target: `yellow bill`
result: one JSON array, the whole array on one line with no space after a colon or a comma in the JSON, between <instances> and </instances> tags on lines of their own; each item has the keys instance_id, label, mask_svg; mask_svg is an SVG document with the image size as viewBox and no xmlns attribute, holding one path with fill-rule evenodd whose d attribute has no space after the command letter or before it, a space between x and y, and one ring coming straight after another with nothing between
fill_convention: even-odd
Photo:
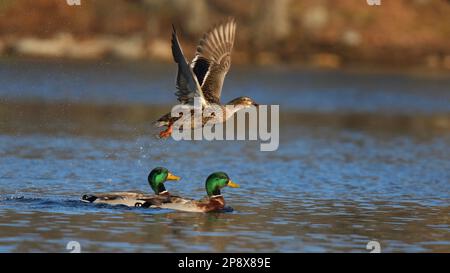
<instances>
[{"instance_id":1,"label":"yellow bill","mask_svg":"<svg viewBox=\"0 0 450 273\"><path fill-rule=\"evenodd\" d=\"M181 179L181 177L175 175L169 172L167 178L167 180L172 181L177 181Z\"/></svg>"},{"instance_id":2,"label":"yellow bill","mask_svg":"<svg viewBox=\"0 0 450 273\"><path fill-rule=\"evenodd\" d=\"M234 181L229 180L227 186L234 188L239 188L240 186L240 185L233 182Z\"/></svg>"}]
</instances>

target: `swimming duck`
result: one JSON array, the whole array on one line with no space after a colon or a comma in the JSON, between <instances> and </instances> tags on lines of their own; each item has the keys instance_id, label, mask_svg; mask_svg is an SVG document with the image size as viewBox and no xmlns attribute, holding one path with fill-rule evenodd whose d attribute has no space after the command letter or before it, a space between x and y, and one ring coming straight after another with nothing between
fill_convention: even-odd
<instances>
[{"instance_id":1,"label":"swimming duck","mask_svg":"<svg viewBox=\"0 0 450 273\"><path fill-rule=\"evenodd\" d=\"M222 172L215 172L208 176L205 183L205 188L208 196L200 200L187 199L180 197L176 197L171 200L171 202L161 203L156 207L182 211L193 212L206 212L219 211L225 208L225 202L224 198L221 193L221 189L228 186L229 187L236 188L241 187L232 181L226 173ZM153 206L151 199L149 203L145 203L141 206L146 207Z\"/></svg>"},{"instance_id":2,"label":"swimming duck","mask_svg":"<svg viewBox=\"0 0 450 273\"><path fill-rule=\"evenodd\" d=\"M173 57L178 66L178 71L176 81L176 86L178 90L175 94L181 104L194 106L194 100L199 99L203 111L210 108L210 113L215 113L222 110L220 114L203 117L201 126L204 126L206 122L213 123L223 123L235 114L234 113L244 108L258 105L250 97L239 97L226 104L235 106L230 109L226 108L220 102L221 93L224 79L231 66L231 52L233 48L236 28L236 23L233 18L229 18L228 20L215 26L205 33L198 46L194 57L190 64L187 62L180 45L175 28L173 26L172 39L172 51ZM182 117L172 117L169 112L155 122L155 126L160 127L167 126L167 129L160 132L159 137L166 138L170 136L173 130L173 123ZM191 122L191 129L195 129L195 123Z\"/></svg>"},{"instance_id":3,"label":"swimming duck","mask_svg":"<svg viewBox=\"0 0 450 273\"><path fill-rule=\"evenodd\" d=\"M122 205L138 207L142 206L145 202L147 207L152 206L159 205L167 202L171 202L171 198L177 198L173 196L165 189L164 182L169 181L177 181L181 179L179 176L174 175L165 168L161 167L156 167L148 174L148 183L156 195L141 193L143 192L116 192L96 194L86 194L81 197L81 201L85 202L115 205Z\"/></svg>"}]
</instances>

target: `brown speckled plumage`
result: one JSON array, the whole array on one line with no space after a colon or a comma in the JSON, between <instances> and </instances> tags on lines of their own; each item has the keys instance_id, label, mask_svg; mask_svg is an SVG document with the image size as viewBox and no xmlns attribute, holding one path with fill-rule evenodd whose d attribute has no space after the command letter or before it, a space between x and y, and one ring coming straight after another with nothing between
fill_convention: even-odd
<instances>
[{"instance_id":1,"label":"brown speckled plumage","mask_svg":"<svg viewBox=\"0 0 450 273\"><path fill-rule=\"evenodd\" d=\"M222 210L225 206L225 201L222 195L218 196L206 197L200 200L187 199L181 198L175 198L170 202L162 204L158 207L162 208L171 209L182 211L193 212L207 212L218 211Z\"/></svg>"},{"instance_id":2,"label":"brown speckled plumage","mask_svg":"<svg viewBox=\"0 0 450 273\"><path fill-rule=\"evenodd\" d=\"M225 21L214 26L206 32L200 41L193 59L190 63L187 62L180 45L175 28L173 28L172 39L172 51L173 57L178 66L178 71L176 81L177 92L175 93L178 99L181 104L194 105L194 98L198 98L203 108L207 108L216 105L223 111L223 118L215 117L204 118L201 125L204 126L208 120L214 119L214 123L222 123L234 113L225 113L224 107L220 102L221 93L225 77L231 66L231 54L234 43L236 27L236 22L232 17ZM160 137L164 138L170 136L172 132L172 125L181 117L172 117L170 113L164 115L154 123L157 127L167 126L168 128L160 133Z\"/></svg>"}]
</instances>

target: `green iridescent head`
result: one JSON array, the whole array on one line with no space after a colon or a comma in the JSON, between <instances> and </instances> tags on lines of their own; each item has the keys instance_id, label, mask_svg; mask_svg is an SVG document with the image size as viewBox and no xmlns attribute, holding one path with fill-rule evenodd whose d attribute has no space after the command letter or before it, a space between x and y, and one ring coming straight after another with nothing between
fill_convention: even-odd
<instances>
[{"instance_id":1,"label":"green iridescent head","mask_svg":"<svg viewBox=\"0 0 450 273\"><path fill-rule=\"evenodd\" d=\"M215 172L208 176L206 180L205 185L206 191L209 197L210 196L221 195L220 189L223 188L227 186L235 188L239 187L239 185L231 181L231 180L227 174L223 172Z\"/></svg>"},{"instance_id":2,"label":"green iridescent head","mask_svg":"<svg viewBox=\"0 0 450 273\"><path fill-rule=\"evenodd\" d=\"M181 179L181 178L169 172L168 169L161 167L157 167L152 170L148 176L148 181L155 194L158 194L165 191L164 182L169 181L177 181Z\"/></svg>"}]
</instances>

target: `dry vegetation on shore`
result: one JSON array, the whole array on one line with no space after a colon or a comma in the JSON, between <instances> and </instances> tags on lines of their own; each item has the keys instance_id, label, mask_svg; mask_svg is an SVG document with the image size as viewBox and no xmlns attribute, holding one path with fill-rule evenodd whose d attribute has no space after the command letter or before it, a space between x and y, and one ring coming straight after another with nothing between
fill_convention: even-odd
<instances>
[{"instance_id":1,"label":"dry vegetation on shore","mask_svg":"<svg viewBox=\"0 0 450 273\"><path fill-rule=\"evenodd\" d=\"M87 59L111 57L130 59L155 59L171 61L169 38L172 22L180 29L181 38L189 57L202 32L214 23L228 16L236 16L239 26L234 58L234 63L285 64L304 64L325 67L338 67L348 64L391 66L420 66L435 69L450 69L450 0L410 0L382 1L382 6L371 7L363 0L238 0L234 1L220 0L109 0L81 1L81 6L68 6L64 0L1 0L0 5L0 54L4 56L29 56L75 58Z\"/></svg>"}]
</instances>

